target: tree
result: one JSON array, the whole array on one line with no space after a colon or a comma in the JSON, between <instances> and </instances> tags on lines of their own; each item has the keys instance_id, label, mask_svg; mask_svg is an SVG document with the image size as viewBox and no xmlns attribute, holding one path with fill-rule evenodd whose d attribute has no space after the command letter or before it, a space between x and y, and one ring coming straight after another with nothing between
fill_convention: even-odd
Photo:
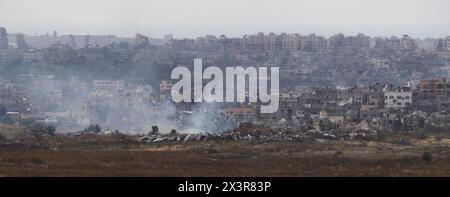
<instances>
[{"instance_id":1,"label":"tree","mask_svg":"<svg viewBox=\"0 0 450 197\"><path fill-rule=\"evenodd\" d=\"M28 129L32 134L36 136L40 136L45 135L52 136L55 134L56 126L43 123L34 123L29 126Z\"/></svg>"},{"instance_id":2,"label":"tree","mask_svg":"<svg viewBox=\"0 0 450 197\"><path fill-rule=\"evenodd\" d=\"M322 119L321 121L320 119L319 126L321 131L332 131L338 128L339 126L339 125L332 122L328 119Z\"/></svg>"},{"instance_id":3,"label":"tree","mask_svg":"<svg viewBox=\"0 0 450 197\"><path fill-rule=\"evenodd\" d=\"M7 109L5 105L1 104L0 105L0 117L2 117L6 115L7 111Z\"/></svg>"},{"instance_id":4,"label":"tree","mask_svg":"<svg viewBox=\"0 0 450 197\"><path fill-rule=\"evenodd\" d=\"M425 120L422 116L421 118L420 116L418 124L419 128L424 128L425 126Z\"/></svg>"},{"instance_id":5,"label":"tree","mask_svg":"<svg viewBox=\"0 0 450 197\"><path fill-rule=\"evenodd\" d=\"M101 127L97 124L93 125L89 125L88 127L83 130L83 132L92 133L96 133L96 134L101 132Z\"/></svg>"},{"instance_id":6,"label":"tree","mask_svg":"<svg viewBox=\"0 0 450 197\"><path fill-rule=\"evenodd\" d=\"M9 116L7 116L7 109L5 105L1 104L0 105L0 122L6 124L13 124L14 122L14 120Z\"/></svg>"},{"instance_id":7,"label":"tree","mask_svg":"<svg viewBox=\"0 0 450 197\"><path fill-rule=\"evenodd\" d=\"M422 155L422 160L424 161L431 162L433 158L432 153L430 152L424 152Z\"/></svg>"}]
</instances>

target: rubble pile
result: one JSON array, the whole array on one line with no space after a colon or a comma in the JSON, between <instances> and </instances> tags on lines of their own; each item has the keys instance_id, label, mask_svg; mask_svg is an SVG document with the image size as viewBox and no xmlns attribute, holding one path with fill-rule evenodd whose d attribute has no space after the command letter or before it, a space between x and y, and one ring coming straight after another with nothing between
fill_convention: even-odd
<instances>
[{"instance_id":1,"label":"rubble pile","mask_svg":"<svg viewBox=\"0 0 450 197\"><path fill-rule=\"evenodd\" d=\"M377 135L377 131L370 128L368 123L366 122L368 121L363 120L362 122L358 123L351 123L344 126L343 128L339 129L337 133L339 133L341 138L347 139L351 140L356 139L370 140L375 138Z\"/></svg>"},{"instance_id":2,"label":"rubble pile","mask_svg":"<svg viewBox=\"0 0 450 197\"><path fill-rule=\"evenodd\" d=\"M352 140L357 139L370 140L375 139L377 132L369 128L367 122L356 123L350 124L344 127L339 128L335 130L323 131L318 128L306 131L307 130L301 130L282 128L272 128L250 123L242 123L235 129L215 134L205 133L187 134L177 133L172 131L170 134L161 134L155 129L147 135L137 138L138 141L142 142L151 143L169 141L177 141L181 142L192 141L223 140L230 140L257 141L261 142L270 141L303 141L316 138L335 140L345 139L346 140Z\"/></svg>"},{"instance_id":3,"label":"rubble pile","mask_svg":"<svg viewBox=\"0 0 450 197\"><path fill-rule=\"evenodd\" d=\"M377 135L377 131L370 128L366 121L361 121L363 122L348 124L345 126L325 131L317 127L315 129L304 131L296 129L278 128L274 128L264 127L256 125L249 123L242 124L236 129L220 134L219 135L221 138L237 140L248 140L271 141L299 141L314 138L318 138L336 140L342 139L349 140L359 139L366 140L371 140L375 139Z\"/></svg>"},{"instance_id":4,"label":"rubble pile","mask_svg":"<svg viewBox=\"0 0 450 197\"><path fill-rule=\"evenodd\" d=\"M255 125L251 123L242 123L238 128L220 133L213 134L209 133L198 133L192 134L176 133L175 131L171 131L170 134L162 134L158 133L156 127L150 132L146 135L136 139L141 142L151 143L171 141L177 141L181 142L194 141L221 140L237 140L260 141L289 141L298 140L305 137L296 132L291 132L284 129L276 129Z\"/></svg>"},{"instance_id":5,"label":"rubble pile","mask_svg":"<svg viewBox=\"0 0 450 197\"><path fill-rule=\"evenodd\" d=\"M361 139L362 140L371 140L375 139L377 135L377 131L370 128L368 123L366 123L368 122L364 120L358 123L349 123L339 127L338 128L325 131L321 130L317 125L316 129L310 130L306 132L306 135L309 136L316 138L333 139L338 140L342 139L347 140Z\"/></svg>"},{"instance_id":6,"label":"rubble pile","mask_svg":"<svg viewBox=\"0 0 450 197\"><path fill-rule=\"evenodd\" d=\"M323 131L316 129L314 130L310 130L306 132L306 136L312 137L315 138L320 138L334 140L341 140L339 139L350 140L360 139L363 140L371 140L376 139L377 133L375 130L367 129L369 130L342 130L342 129L330 131Z\"/></svg>"},{"instance_id":7,"label":"rubble pile","mask_svg":"<svg viewBox=\"0 0 450 197\"><path fill-rule=\"evenodd\" d=\"M295 131L283 128L275 128L265 127L257 125L250 123L241 123L238 128L218 134L221 139L241 140L262 141L298 141L303 139L307 136L303 136L303 132Z\"/></svg>"},{"instance_id":8,"label":"rubble pile","mask_svg":"<svg viewBox=\"0 0 450 197\"><path fill-rule=\"evenodd\" d=\"M183 142L192 141L205 141L212 136L211 134L197 133L193 134L179 133L174 129L173 129L168 133L170 134L161 134L160 135L158 126L154 125L156 126L152 126L152 130L146 135L138 138L136 139L141 142L152 143L158 142L173 141Z\"/></svg>"},{"instance_id":9,"label":"rubble pile","mask_svg":"<svg viewBox=\"0 0 450 197\"><path fill-rule=\"evenodd\" d=\"M153 134L147 135L137 138L137 140L141 142L152 143L158 142L173 141L183 142L192 141L205 141L214 136L210 134L206 134L200 133L198 134Z\"/></svg>"}]
</instances>

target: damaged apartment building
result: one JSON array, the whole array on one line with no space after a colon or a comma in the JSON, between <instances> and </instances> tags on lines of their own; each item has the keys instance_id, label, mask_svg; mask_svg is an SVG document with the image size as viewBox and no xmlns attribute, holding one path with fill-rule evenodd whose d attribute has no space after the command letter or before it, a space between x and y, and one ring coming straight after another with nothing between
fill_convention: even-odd
<instances>
[{"instance_id":1,"label":"damaged apartment building","mask_svg":"<svg viewBox=\"0 0 450 197\"><path fill-rule=\"evenodd\" d=\"M341 125L364 121L372 128L384 128L400 130L404 129L408 129L412 130L419 127L423 128L427 124L439 124L449 116L445 115L450 109L448 104L449 100L449 82L444 78L436 78L428 80L421 80L418 86L411 87L407 86L403 87L399 87L389 84L358 85L353 87L343 89L326 87L304 88L300 90L283 92L280 96L280 108L275 114L257 114L257 122L262 124L294 127L310 127L321 120L326 119L336 124Z\"/></svg>"}]
</instances>

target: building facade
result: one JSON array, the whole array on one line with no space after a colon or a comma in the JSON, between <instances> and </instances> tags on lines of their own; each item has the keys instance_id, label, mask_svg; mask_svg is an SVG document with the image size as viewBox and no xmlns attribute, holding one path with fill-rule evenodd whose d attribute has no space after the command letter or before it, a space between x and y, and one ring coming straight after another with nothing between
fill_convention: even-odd
<instances>
[{"instance_id":1,"label":"building facade","mask_svg":"<svg viewBox=\"0 0 450 197\"><path fill-rule=\"evenodd\" d=\"M384 91L385 101L385 108L388 109L400 109L405 108L411 104L412 102L412 92L410 88L408 87L396 87L398 88L387 89Z\"/></svg>"}]
</instances>

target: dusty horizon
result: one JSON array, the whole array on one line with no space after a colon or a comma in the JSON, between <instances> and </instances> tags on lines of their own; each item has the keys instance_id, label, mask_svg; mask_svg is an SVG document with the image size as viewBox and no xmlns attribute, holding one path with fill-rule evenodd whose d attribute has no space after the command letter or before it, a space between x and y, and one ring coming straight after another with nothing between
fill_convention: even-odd
<instances>
[{"instance_id":1,"label":"dusty horizon","mask_svg":"<svg viewBox=\"0 0 450 197\"><path fill-rule=\"evenodd\" d=\"M56 30L60 35L115 35L121 37L132 37L138 32L145 35L161 39L166 34L173 34L175 38L191 38L210 34L215 35L223 34L233 37L260 32L315 34L327 36L339 33L350 35L361 33L371 36L400 36L404 33L416 38L439 37L449 36L450 28L450 13L445 9L449 7L450 1L440 0L423 1L419 0L408 1L404 0L392 1L383 0L379 1L359 1L353 0L337 1L323 0L315 1L309 0L295 1L289 0L275 1L265 0L256 2L231 0L224 3L203 0L181 1L174 0L166 1L157 0L145 1L138 0L124 1L115 0L111 1L99 0L94 2L85 0L77 1L66 1L44 0L40 1L20 0L5 0L0 3L0 17L3 21L0 25L7 28L10 33L24 33L28 35L51 33Z\"/></svg>"}]
</instances>

